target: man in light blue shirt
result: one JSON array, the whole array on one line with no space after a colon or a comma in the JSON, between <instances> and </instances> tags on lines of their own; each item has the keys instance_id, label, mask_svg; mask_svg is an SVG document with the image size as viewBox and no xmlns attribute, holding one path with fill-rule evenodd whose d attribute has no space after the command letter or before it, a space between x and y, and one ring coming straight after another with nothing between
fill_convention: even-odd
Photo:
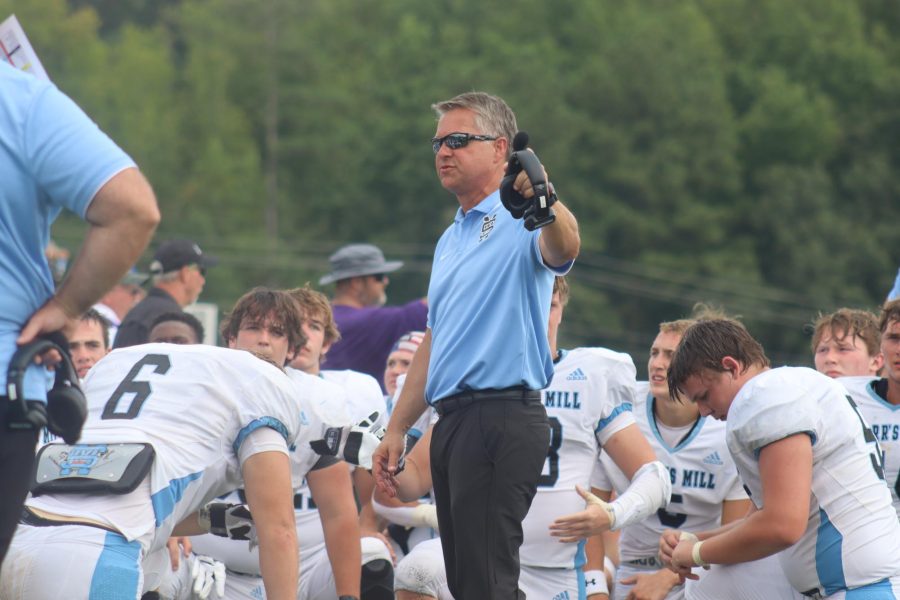
<instances>
[{"instance_id":1,"label":"man in light blue shirt","mask_svg":"<svg viewBox=\"0 0 900 600\"><path fill-rule=\"evenodd\" d=\"M517 130L515 116L502 99L480 92L469 92L433 106L439 118L433 145L436 171L443 187L456 196L460 206L455 219L437 243L428 295L429 306L428 329L411 366L383 442L375 454L374 474L383 490L391 495L406 432L430 403L440 416L431 440L432 474L450 591L457 599L522 597L517 585L519 574L518 550L522 540L521 522L530 506L549 444L550 430L539 391L549 383L553 371L546 331L554 276L569 271L581 245L575 218L560 201L553 205L556 221L538 231L528 231L501 204L499 189ZM516 179L513 187L527 199L535 194L524 171Z\"/></svg>"},{"instance_id":2,"label":"man in light blue shirt","mask_svg":"<svg viewBox=\"0 0 900 600\"><path fill-rule=\"evenodd\" d=\"M49 332L73 332L79 317L134 264L146 246L160 218L151 188L130 159L67 97L52 84L22 72L0 60L0 288L0 377L6 377L9 363L17 347ZM0 478L7 487L0 501L0 563L4 557L21 510L31 470L37 430L11 431L7 428L8 417L15 416L5 395L0 402ZM64 207L90 223L80 252L61 287L54 292L53 278L43 252L48 242L50 225ZM45 400L50 379L47 370L34 364L25 375L24 392L29 400ZM41 360L50 367L60 358L54 351Z\"/></svg>"}]
</instances>

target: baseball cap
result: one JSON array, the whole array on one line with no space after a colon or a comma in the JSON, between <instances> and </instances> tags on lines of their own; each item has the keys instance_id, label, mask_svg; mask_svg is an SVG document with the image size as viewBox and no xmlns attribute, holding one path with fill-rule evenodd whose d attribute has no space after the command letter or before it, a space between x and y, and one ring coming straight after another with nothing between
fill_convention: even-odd
<instances>
[{"instance_id":1,"label":"baseball cap","mask_svg":"<svg viewBox=\"0 0 900 600\"><path fill-rule=\"evenodd\" d=\"M390 351L391 353L400 350L414 354L423 340L424 336L424 332L420 331L412 331L403 335L395 342Z\"/></svg>"},{"instance_id":2,"label":"baseball cap","mask_svg":"<svg viewBox=\"0 0 900 600\"><path fill-rule=\"evenodd\" d=\"M323 285L353 277L381 274L395 271L403 266L403 261L386 261L382 252L377 246L370 244L353 244L342 247L329 257L332 272L319 279L319 284Z\"/></svg>"},{"instance_id":3,"label":"baseball cap","mask_svg":"<svg viewBox=\"0 0 900 600\"><path fill-rule=\"evenodd\" d=\"M124 285L130 285L141 286L145 284L150 276L148 273L139 272L134 268L132 268L120 279L119 284Z\"/></svg>"},{"instance_id":4,"label":"baseball cap","mask_svg":"<svg viewBox=\"0 0 900 600\"><path fill-rule=\"evenodd\" d=\"M216 257L204 254L198 245L190 240L182 239L176 239L163 242L156 251L153 260L150 265L150 272L153 276L174 271L188 265L195 264L205 268L214 266L219 263Z\"/></svg>"}]
</instances>

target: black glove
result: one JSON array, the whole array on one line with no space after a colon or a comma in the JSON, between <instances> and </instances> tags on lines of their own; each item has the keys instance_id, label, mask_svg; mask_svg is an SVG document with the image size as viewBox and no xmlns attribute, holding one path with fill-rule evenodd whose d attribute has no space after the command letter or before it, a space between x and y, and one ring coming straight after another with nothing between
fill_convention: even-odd
<instances>
[{"instance_id":1,"label":"black glove","mask_svg":"<svg viewBox=\"0 0 900 600\"><path fill-rule=\"evenodd\" d=\"M215 535L232 539L248 541L256 543L257 536L251 513L246 505L221 502L211 502L201 508L198 515L198 522L202 528Z\"/></svg>"}]
</instances>

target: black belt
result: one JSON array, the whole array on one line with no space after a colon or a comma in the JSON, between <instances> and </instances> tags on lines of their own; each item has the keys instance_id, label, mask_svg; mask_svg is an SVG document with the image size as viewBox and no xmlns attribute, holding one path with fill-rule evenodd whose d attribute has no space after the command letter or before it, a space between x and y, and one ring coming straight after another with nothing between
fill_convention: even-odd
<instances>
[{"instance_id":1,"label":"black belt","mask_svg":"<svg viewBox=\"0 0 900 600\"><path fill-rule=\"evenodd\" d=\"M92 522L82 521L54 520L42 517L32 512L27 507L23 509L19 522L23 524L35 527L64 526L68 525L93 527L121 535L119 531L111 527Z\"/></svg>"},{"instance_id":2,"label":"black belt","mask_svg":"<svg viewBox=\"0 0 900 600\"><path fill-rule=\"evenodd\" d=\"M501 389L473 390L460 392L444 398L436 402L433 406L438 415L443 416L452 412L469 407L477 401L503 400L510 401L519 401L525 404L541 403L541 392L537 390L532 390L522 385Z\"/></svg>"}]
</instances>

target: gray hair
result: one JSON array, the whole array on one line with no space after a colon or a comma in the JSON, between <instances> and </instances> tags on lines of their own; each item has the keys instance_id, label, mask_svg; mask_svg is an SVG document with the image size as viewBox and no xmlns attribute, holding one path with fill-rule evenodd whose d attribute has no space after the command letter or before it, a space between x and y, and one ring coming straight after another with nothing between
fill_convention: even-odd
<instances>
[{"instance_id":1,"label":"gray hair","mask_svg":"<svg viewBox=\"0 0 900 600\"><path fill-rule=\"evenodd\" d=\"M165 273L157 274L152 275L151 281L152 285L155 285L162 282L169 282L177 280L179 276L180 270L179 269Z\"/></svg>"},{"instance_id":2,"label":"gray hair","mask_svg":"<svg viewBox=\"0 0 900 600\"><path fill-rule=\"evenodd\" d=\"M467 109L474 113L476 126L486 134L507 139L507 157L511 152L513 138L518 130L515 115L503 99L483 92L472 91L458 95L451 99L435 103L431 107L436 113L439 118L448 112L459 109Z\"/></svg>"}]
</instances>

